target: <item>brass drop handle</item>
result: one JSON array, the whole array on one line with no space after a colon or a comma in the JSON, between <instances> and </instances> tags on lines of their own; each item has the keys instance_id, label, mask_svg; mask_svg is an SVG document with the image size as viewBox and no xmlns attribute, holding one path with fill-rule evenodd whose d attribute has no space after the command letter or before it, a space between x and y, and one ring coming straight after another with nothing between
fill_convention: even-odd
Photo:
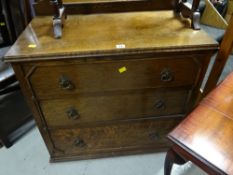
<instances>
[{"instance_id":1,"label":"brass drop handle","mask_svg":"<svg viewBox=\"0 0 233 175\"><path fill-rule=\"evenodd\" d=\"M155 103L154 108L157 109L165 109L166 107L165 101L163 100L157 100Z\"/></svg>"},{"instance_id":2,"label":"brass drop handle","mask_svg":"<svg viewBox=\"0 0 233 175\"><path fill-rule=\"evenodd\" d=\"M74 145L77 147L83 148L83 147L87 146L83 139L82 139L79 137L77 137L74 142Z\"/></svg>"},{"instance_id":3,"label":"brass drop handle","mask_svg":"<svg viewBox=\"0 0 233 175\"><path fill-rule=\"evenodd\" d=\"M160 77L161 81L165 82L169 82L173 80L173 76L171 71L170 70L166 68L167 69L163 69L160 74Z\"/></svg>"},{"instance_id":4,"label":"brass drop handle","mask_svg":"<svg viewBox=\"0 0 233 175\"><path fill-rule=\"evenodd\" d=\"M61 89L66 90L73 90L74 89L74 85L70 79L68 79L70 78L64 75L61 75L59 79L59 85Z\"/></svg>"},{"instance_id":5,"label":"brass drop handle","mask_svg":"<svg viewBox=\"0 0 233 175\"><path fill-rule=\"evenodd\" d=\"M69 119L75 120L79 118L80 116L78 112L74 107L70 107L66 112L67 115Z\"/></svg>"}]
</instances>

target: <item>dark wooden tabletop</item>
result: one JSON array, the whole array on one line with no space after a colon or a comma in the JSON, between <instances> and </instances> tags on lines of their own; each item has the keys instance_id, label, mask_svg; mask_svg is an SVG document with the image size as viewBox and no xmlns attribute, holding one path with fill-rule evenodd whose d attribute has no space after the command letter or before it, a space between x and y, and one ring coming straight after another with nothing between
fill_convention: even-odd
<instances>
[{"instance_id":1,"label":"dark wooden tabletop","mask_svg":"<svg viewBox=\"0 0 233 175\"><path fill-rule=\"evenodd\" d=\"M177 127L170 133L168 137L175 143L191 154L196 155L198 159L204 161L207 165L220 170L224 174L233 174L233 73L231 73L215 90L211 92L191 114Z\"/></svg>"}]
</instances>

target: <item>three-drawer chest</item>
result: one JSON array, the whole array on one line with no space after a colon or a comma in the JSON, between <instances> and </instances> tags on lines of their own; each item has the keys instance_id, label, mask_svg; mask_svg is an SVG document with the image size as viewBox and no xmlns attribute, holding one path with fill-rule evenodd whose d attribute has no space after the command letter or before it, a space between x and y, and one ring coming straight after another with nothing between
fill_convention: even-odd
<instances>
[{"instance_id":1,"label":"three-drawer chest","mask_svg":"<svg viewBox=\"0 0 233 175\"><path fill-rule=\"evenodd\" d=\"M51 156L51 161L58 161L84 159L120 155L142 153L164 150L169 146L166 136L169 131L176 126L193 107L199 96L201 85L211 57L218 48L218 44L202 30L193 30L190 26L190 22L186 19L175 17L172 11L159 11L155 12L138 12L80 15L71 15L66 19L63 30L63 35L61 39L54 39L51 17L47 16L34 18L9 51L4 60L11 63L19 80L23 92L31 108L36 121Z\"/></svg>"}]
</instances>

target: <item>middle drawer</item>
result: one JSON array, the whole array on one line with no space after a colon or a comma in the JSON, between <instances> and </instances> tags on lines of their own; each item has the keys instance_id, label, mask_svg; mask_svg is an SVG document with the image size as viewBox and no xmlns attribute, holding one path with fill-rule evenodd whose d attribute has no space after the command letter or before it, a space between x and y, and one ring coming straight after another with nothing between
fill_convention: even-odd
<instances>
[{"instance_id":1,"label":"middle drawer","mask_svg":"<svg viewBox=\"0 0 233 175\"><path fill-rule=\"evenodd\" d=\"M81 124L93 122L101 122L119 120L135 119L151 117L164 116L178 114L184 114L189 90L169 90L161 89L159 90L149 91L142 93L129 92L121 93L113 93L102 96L80 96L76 98L68 99L47 100L41 101L40 105L49 128L59 127L66 126L64 127L75 126Z\"/></svg>"}]
</instances>

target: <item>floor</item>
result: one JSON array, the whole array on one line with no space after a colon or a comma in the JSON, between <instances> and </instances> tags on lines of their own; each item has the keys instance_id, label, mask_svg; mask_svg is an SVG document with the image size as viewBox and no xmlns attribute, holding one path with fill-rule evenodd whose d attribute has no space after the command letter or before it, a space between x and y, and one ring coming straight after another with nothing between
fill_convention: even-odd
<instances>
[{"instance_id":1,"label":"floor","mask_svg":"<svg viewBox=\"0 0 233 175\"><path fill-rule=\"evenodd\" d=\"M93 160L75 161L63 163L49 163L49 156L44 143L41 137L37 128L35 128L26 135L14 145L9 149L4 148L0 149L0 174L7 175L120 175L163 175L163 165L165 156L165 152L150 154L142 155L126 156L111 158L106 158ZM205 173L190 162L182 166L174 166L172 173L174 175L205 175ZM233 54L228 61L221 77L222 80L228 73L232 71L233 67Z\"/></svg>"}]
</instances>

